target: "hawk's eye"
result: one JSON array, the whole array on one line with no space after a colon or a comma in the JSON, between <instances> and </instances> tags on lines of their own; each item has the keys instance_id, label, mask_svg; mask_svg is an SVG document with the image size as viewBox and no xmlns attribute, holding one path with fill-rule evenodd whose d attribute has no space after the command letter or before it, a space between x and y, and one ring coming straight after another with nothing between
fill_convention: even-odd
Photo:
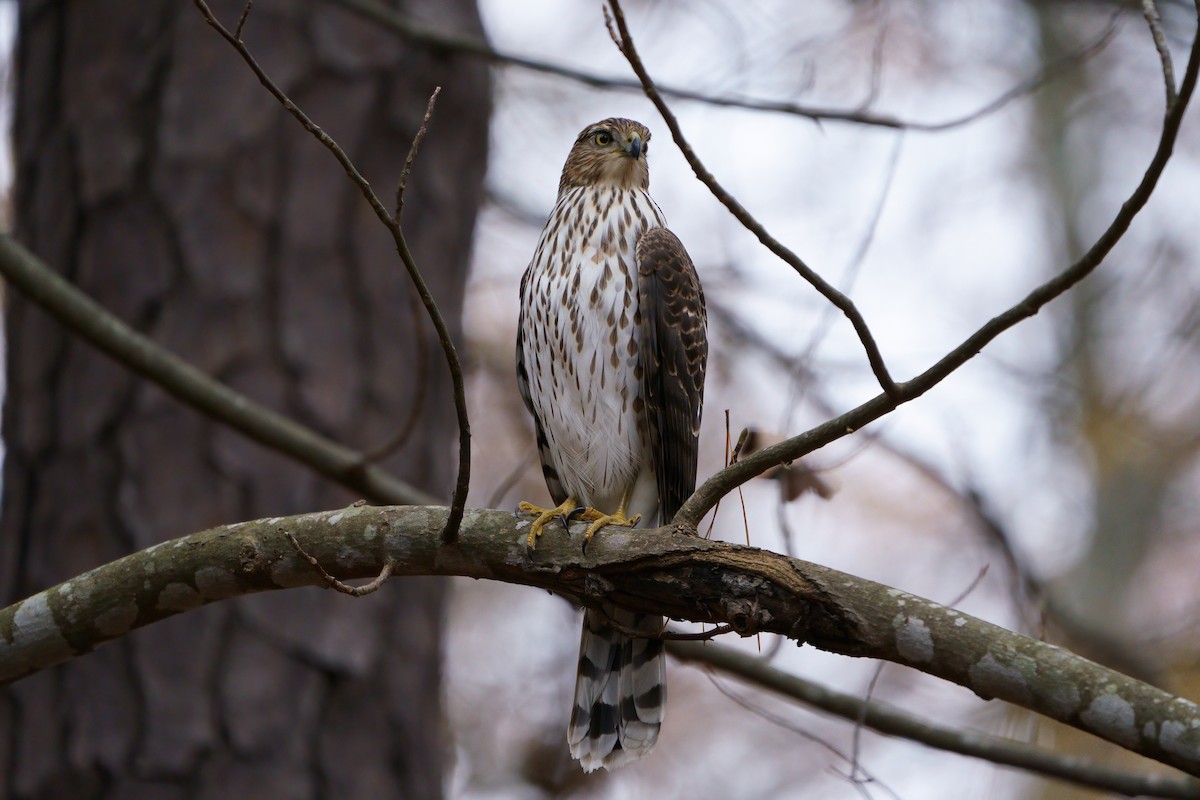
<instances>
[{"instance_id":1,"label":"hawk's eye","mask_svg":"<svg viewBox=\"0 0 1200 800\"><path fill-rule=\"evenodd\" d=\"M606 146L612 143L613 139L612 135L604 130L594 135L594 140L598 146Z\"/></svg>"}]
</instances>

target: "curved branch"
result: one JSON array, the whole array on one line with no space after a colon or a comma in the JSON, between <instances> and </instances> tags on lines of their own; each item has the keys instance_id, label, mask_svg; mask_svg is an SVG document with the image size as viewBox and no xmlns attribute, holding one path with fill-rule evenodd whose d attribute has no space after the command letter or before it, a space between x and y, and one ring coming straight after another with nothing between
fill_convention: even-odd
<instances>
[{"instance_id":1,"label":"curved branch","mask_svg":"<svg viewBox=\"0 0 1200 800\"><path fill-rule=\"evenodd\" d=\"M860 311L850 298L824 279L793 252L772 236L760 222L723 187L701 162L684 136L677 119L662 97L641 61L627 26L618 0L609 0L609 6L605 8L606 18L610 7L617 31L609 30L615 42L641 82L646 95L656 107L667 125L675 142L697 177L745 228L756 236L767 249L791 267L849 319L862 343L872 370L885 394L896 399L896 385L888 371L881 352Z\"/></svg>"},{"instance_id":2,"label":"curved branch","mask_svg":"<svg viewBox=\"0 0 1200 800\"><path fill-rule=\"evenodd\" d=\"M933 365L911 380L896 385L894 393L884 393L813 429L755 453L710 477L679 509L674 521L693 527L725 494L771 467L795 460L876 420L902 404L920 397L962 366L1001 334L1030 317L1092 273L1121 239L1135 218L1148 202L1171 157L1186 110L1195 90L1200 69L1200 32L1199 28L1192 45L1183 80L1174 102L1168 106L1156 150L1141 180L1121 207L1108 227L1079 259L1052 278L1030 292L1025 298L987 322ZM1197 16L1200 20L1200 0L1196 0Z\"/></svg>"},{"instance_id":3,"label":"curved branch","mask_svg":"<svg viewBox=\"0 0 1200 800\"><path fill-rule=\"evenodd\" d=\"M1163 75L1167 109L1176 101L1175 75L1170 52L1162 24L1162 20L1156 4L1155 0L1142 0L1142 11L1148 25L1161 62Z\"/></svg>"},{"instance_id":4,"label":"curved branch","mask_svg":"<svg viewBox=\"0 0 1200 800\"><path fill-rule=\"evenodd\" d=\"M543 535L533 564L523 556L527 521L499 511L468 510L456 546L442 546L438 535L449 512L444 507L356 507L224 526L163 543L103 566L0 611L0 683L6 683L88 651L131 630L214 601L248 593L300 586L326 585L326 578L291 547L284 530L340 581L375 576L391 560L395 575L461 575L540 587L587 602L601 600L634 610L731 626L739 633L775 632L831 652L891 660L964 686L982 697L1005 699L1190 773L1200 776L1200 706L1053 646L1014 633L913 595L824 567L755 548L705 540L666 527L647 531L610 528L582 554L578 545L585 523L576 523L573 538L557 527Z\"/></svg>"},{"instance_id":5,"label":"curved branch","mask_svg":"<svg viewBox=\"0 0 1200 800\"><path fill-rule=\"evenodd\" d=\"M820 685L770 666L763 660L721 645L669 642L665 649L678 659L711 666L773 692L884 734L904 738L936 748L1095 788L1128 795L1179 798L1200 798L1200 781L1159 774L1134 774L1094 761L1060 754L1023 742L974 731L966 731L937 725L880 701L868 701Z\"/></svg>"},{"instance_id":6,"label":"curved branch","mask_svg":"<svg viewBox=\"0 0 1200 800\"><path fill-rule=\"evenodd\" d=\"M977 109L941 121L923 122L862 110L848 110L805 105L792 102L740 96L714 95L678 86L659 85L659 89L665 96L720 107L792 115L818 122L840 122L892 129L936 133L967 125L1003 108L1018 98L1035 90L1068 69L1089 58L1108 44L1116 30L1115 22L1092 42L1048 65L1036 74L1025 79ZM639 81L606 76L498 50L482 40L427 28L377 0L325 0L330 4L343 8L373 22L400 37L432 48L478 56L494 64L516 67L573 81L593 88L642 92L643 88Z\"/></svg>"},{"instance_id":7,"label":"curved branch","mask_svg":"<svg viewBox=\"0 0 1200 800\"><path fill-rule=\"evenodd\" d=\"M360 191L376 215L392 236L396 249L437 333L450 374L459 433L459 468L449 516L441 535L444 541L451 542L456 538L465 505L469 484L471 457L470 442L471 434L465 395L465 385L461 363L447 325L412 255L401 227L398 207L396 216L390 213L343 149L278 87L259 64L239 37L225 27L215 16L204 0L193 0L207 23L235 49L268 92L311 134L328 149ZM239 34L250 6L249 2L238 26Z\"/></svg>"},{"instance_id":8,"label":"curved branch","mask_svg":"<svg viewBox=\"0 0 1200 800\"><path fill-rule=\"evenodd\" d=\"M0 234L0 275L65 326L136 373L148 379L184 403L272 449L290 457L363 496L382 502L401 504L429 504L437 501L434 497L402 481L380 467L365 463L362 454L323 436L259 404L213 378L133 329L64 279L8 234Z\"/></svg>"}]
</instances>

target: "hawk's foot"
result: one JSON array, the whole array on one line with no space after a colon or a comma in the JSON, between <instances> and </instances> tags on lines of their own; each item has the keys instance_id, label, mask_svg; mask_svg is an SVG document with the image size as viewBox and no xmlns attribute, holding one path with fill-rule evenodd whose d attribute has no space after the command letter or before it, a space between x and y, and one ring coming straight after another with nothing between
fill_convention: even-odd
<instances>
[{"instance_id":1,"label":"hawk's foot","mask_svg":"<svg viewBox=\"0 0 1200 800\"><path fill-rule=\"evenodd\" d=\"M560 519L565 530L571 518L582 516L585 519L593 519L600 514L593 509L583 506L579 506L575 499L568 497L563 503L554 508L546 509L525 501L518 504L518 512L536 515L536 519L531 524L526 544L526 555L531 558L535 547L537 538L542 534L545 524L556 518Z\"/></svg>"},{"instance_id":2,"label":"hawk's foot","mask_svg":"<svg viewBox=\"0 0 1200 800\"><path fill-rule=\"evenodd\" d=\"M593 509L589 509L581 516L587 520L591 519L592 523L585 532L582 549L585 554L588 543L593 535L602 528L611 525L630 527L635 526L642 516L638 514L626 518L625 508L621 507L613 514L604 514Z\"/></svg>"}]
</instances>

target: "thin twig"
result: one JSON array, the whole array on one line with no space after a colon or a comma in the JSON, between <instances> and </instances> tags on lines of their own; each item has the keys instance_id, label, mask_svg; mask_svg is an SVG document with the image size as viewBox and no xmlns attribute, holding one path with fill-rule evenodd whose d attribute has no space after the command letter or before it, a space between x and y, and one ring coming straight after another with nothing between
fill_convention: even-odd
<instances>
[{"instance_id":1,"label":"thin twig","mask_svg":"<svg viewBox=\"0 0 1200 800\"><path fill-rule=\"evenodd\" d=\"M880 16L882 21L877 24L878 29L872 49L870 76L867 94L858 106L862 111L868 109L875 103L879 96L882 83L882 78L885 48L889 24L888 16L890 7L882 6Z\"/></svg>"},{"instance_id":2,"label":"thin twig","mask_svg":"<svg viewBox=\"0 0 1200 800\"><path fill-rule=\"evenodd\" d=\"M521 479L522 475L538 458L538 451L534 449L527 452L523 458L517 462L506 476L494 489L487 502L487 508L498 508L509 490Z\"/></svg>"},{"instance_id":3,"label":"thin twig","mask_svg":"<svg viewBox=\"0 0 1200 800\"><path fill-rule=\"evenodd\" d=\"M223 37L240 55L261 83L300 124L329 150L355 184L391 235L403 263L437 332L451 377L459 432L459 469L449 515L441 536L443 544L456 541L465 506L470 474L470 426L467 411L462 367L448 327L412 255L399 222L384 206L367 181L341 147L282 91L266 73L245 45L218 20L204 0L193 0L207 23Z\"/></svg>"},{"instance_id":4,"label":"thin twig","mask_svg":"<svg viewBox=\"0 0 1200 800\"><path fill-rule=\"evenodd\" d=\"M408 385L415 385L415 393L411 396L407 414L404 422L393 436L382 444L365 452L363 459L363 464L375 464L398 451L405 445L421 418L429 388L428 371L429 354L425 337L425 330L420 321L420 298L416 292L408 292L409 320L412 326L412 346L416 360L415 373Z\"/></svg>"},{"instance_id":5,"label":"thin twig","mask_svg":"<svg viewBox=\"0 0 1200 800\"><path fill-rule=\"evenodd\" d=\"M1092 43L1046 66L1036 74L1022 81L979 108L941 121L925 122L905 119L889 114L811 106L793 102L732 95L714 95L678 86L659 85L658 89L664 96L719 107L796 116L818 122L838 122L884 128L936 133L970 124L1003 108L1018 98L1035 90L1102 49L1110 40L1116 26L1111 26L1108 31ZM509 66L558 77L598 89L643 92L640 81L606 76L506 52L493 47L481 39L443 32L421 26L399 12L375 0L325 0L330 3L374 22L384 29L406 40L420 43L434 49L473 55L498 65Z\"/></svg>"},{"instance_id":6,"label":"thin twig","mask_svg":"<svg viewBox=\"0 0 1200 800\"><path fill-rule=\"evenodd\" d=\"M725 429L724 467L728 467L730 463L731 454L730 415L730 411L727 407L724 411ZM710 539L720 510L720 499L718 499L711 516L709 525L704 535L704 539Z\"/></svg>"},{"instance_id":7,"label":"thin twig","mask_svg":"<svg viewBox=\"0 0 1200 800\"><path fill-rule=\"evenodd\" d=\"M854 778L860 770L861 735L865 727L866 716L870 707L875 690L882 675L887 662L881 661L877 664L864 696L860 713L855 721L852 737L851 756L851 777Z\"/></svg>"},{"instance_id":8,"label":"thin twig","mask_svg":"<svg viewBox=\"0 0 1200 800\"><path fill-rule=\"evenodd\" d=\"M436 86L428 101L426 110L421 124L412 142L397 186L395 219L398 223L401 218L403 206L403 198L414 162L420 146L426 135L435 107L437 99L441 91L442 86Z\"/></svg>"},{"instance_id":9,"label":"thin twig","mask_svg":"<svg viewBox=\"0 0 1200 800\"><path fill-rule=\"evenodd\" d=\"M245 24L252 9L253 5L253 0L246 0L243 10L240 16L236 27L234 33L235 38L240 42Z\"/></svg>"},{"instance_id":10,"label":"thin twig","mask_svg":"<svg viewBox=\"0 0 1200 800\"><path fill-rule=\"evenodd\" d=\"M692 633L665 629L655 632L629 627L615 620L611 615L607 613L602 605L589 606L590 611L598 615L603 621L606 626L629 638L645 639L667 641L707 641L721 635L735 632L734 626L729 624L719 625L711 630Z\"/></svg>"},{"instance_id":11,"label":"thin twig","mask_svg":"<svg viewBox=\"0 0 1200 800\"><path fill-rule=\"evenodd\" d=\"M946 605L952 608L960 604L976 590L990 570L990 564L984 564L980 569L977 574L964 590Z\"/></svg>"},{"instance_id":12,"label":"thin twig","mask_svg":"<svg viewBox=\"0 0 1200 800\"><path fill-rule=\"evenodd\" d=\"M438 502L435 497L404 482L377 466L363 464L362 454L333 441L231 389L132 328L68 282L9 235L0 235L0 274L15 288L80 337L187 405L259 443L289 457L357 493L380 503L430 505Z\"/></svg>"},{"instance_id":13,"label":"thin twig","mask_svg":"<svg viewBox=\"0 0 1200 800\"><path fill-rule=\"evenodd\" d=\"M862 431L861 448L876 446L903 462L957 502L974 521L974 527L988 545L996 548L1003 559L1012 585L1011 592L1024 624L1034 629L1039 623L1030 612L1030 604L1037 604L1039 613L1055 625L1067 639L1091 657L1144 681L1154 683L1160 680L1157 668L1141 655L1142 649L1132 648L1109 630L1086 626L1058 602L1041 580L1025 565L1014 550L1012 534L1007 531L994 511L989 508L981 490L968 481L961 487L925 459L889 440L882 431ZM793 374L796 379L816 383L805 357L788 354L738 317L711 296L708 303L709 318L718 320L726 333L744 345L759 350L780 369ZM782 498L775 508L786 555L794 555L791 543L794 538L786 512L785 502ZM817 413L828 417L836 413L833 405L818 393L811 392L808 399ZM846 461L853 457L852 453L841 460Z\"/></svg>"},{"instance_id":14,"label":"thin twig","mask_svg":"<svg viewBox=\"0 0 1200 800\"><path fill-rule=\"evenodd\" d=\"M841 291L846 294L850 292L858 276L878 230L879 224L891 193L903 148L904 136L902 132L896 135L880 191L867 223L866 229L855 251L843 272ZM804 359L810 358L830 331L836 315L836 308L824 306L822 315L814 327L808 343L804 350ZM795 405L789 404L789 410Z\"/></svg>"},{"instance_id":15,"label":"thin twig","mask_svg":"<svg viewBox=\"0 0 1200 800\"><path fill-rule=\"evenodd\" d=\"M796 734L827 751L837 758L854 766L851 758L828 741L828 737L813 733L802 728L781 716L739 694L718 679L714 669L710 667L705 670L706 676L715 689L727 698L747 711L762 719ZM857 771L862 773L867 782L875 784L895 798L896 794L864 768L859 767ZM859 782L852 772L849 778L852 782Z\"/></svg>"},{"instance_id":16,"label":"thin twig","mask_svg":"<svg viewBox=\"0 0 1200 800\"><path fill-rule=\"evenodd\" d=\"M862 703L862 710L856 722L852 738L852 752L854 769L858 770L859 756L861 749L861 733L865 725L865 718L877 686L888 663L884 661L879 661L868 684ZM989 571L989 565L985 564L964 590L959 593L947 606L952 609L968 597L980 584Z\"/></svg>"},{"instance_id":17,"label":"thin twig","mask_svg":"<svg viewBox=\"0 0 1200 800\"><path fill-rule=\"evenodd\" d=\"M416 360L415 374L410 382L416 389L410 403L405 421L394 435L381 445L367 452L365 458L368 463L376 463L402 448L417 427L429 389L428 370L429 355L427 351L423 327L419 324L418 311L418 295L408 294L410 319L413 325L413 335L411 341ZM431 95L421 124L412 142L397 186L394 218L398 225L401 221L405 191L419 147L426 134L441 87L437 85Z\"/></svg>"},{"instance_id":18,"label":"thin twig","mask_svg":"<svg viewBox=\"0 0 1200 800\"><path fill-rule=\"evenodd\" d=\"M610 0L605 12L612 38L642 83L646 95L656 107L666 123L674 140L697 177L746 229L753 233L766 248L790 266L828 300L844 313L853 326L863 346L872 370L885 394L899 402L896 383L889 374L881 352L861 313L852 301L823 278L780 242L723 187L701 162L686 139L674 114L666 104L641 61L627 26L618 0Z\"/></svg>"},{"instance_id":19,"label":"thin twig","mask_svg":"<svg viewBox=\"0 0 1200 800\"><path fill-rule=\"evenodd\" d=\"M1136 774L1112 767L1105 763L1057 753L1030 744L977 731L966 731L940 725L913 715L880 701L865 702L853 695L837 691L771 667L760 659L718 644L668 643L665 648L673 656L686 661L701 662L751 682L757 686L855 723L861 719L863 725L885 735L901 737L935 748L964 755L1066 781L1131 796L1200 798L1200 784L1194 779L1162 774Z\"/></svg>"},{"instance_id":20,"label":"thin twig","mask_svg":"<svg viewBox=\"0 0 1200 800\"><path fill-rule=\"evenodd\" d=\"M378 590L392 574L395 568L395 563L390 559L385 562L379 575L369 583L361 586L353 586L344 582L327 572L315 557L308 553L299 543L296 537L290 532L282 528L278 531L285 535L296 552L312 565L329 587L337 591L357 598L371 594Z\"/></svg>"},{"instance_id":21,"label":"thin twig","mask_svg":"<svg viewBox=\"0 0 1200 800\"><path fill-rule=\"evenodd\" d=\"M1029 318L1091 274L1123 237L1134 219L1147 203L1171 157L1184 115L1194 92L1200 67L1200 35L1199 31L1193 41L1182 83L1175 101L1165 115L1158 145L1141 179L1105 230L1079 259L1033 290L1024 298L984 324L960 344L915 378L897 385L894 396L884 393L800 435L763 449L712 476L680 507L673 521L692 526L725 494L773 466L797 459L825 445L849 435L892 411L899 405L920 397L974 357L1001 334ZM1197 0L1197 15L1200 19L1200 0Z\"/></svg>"},{"instance_id":22,"label":"thin twig","mask_svg":"<svg viewBox=\"0 0 1200 800\"><path fill-rule=\"evenodd\" d=\"M679 631L665 630L660 633L656 638L666 641L707 641L719 636L734 632L736 631L733 625L720 625L710 630L693 633Z\"/></svg>"},{"instance_id":23,"label":"thin twig","mask_svg":"<svg viewBox=\"0 0 1200 800\"><path fill-rule=\"evenodd\" d=\"M1177 97L1173 64L1163 27L1161 17L1155 0L1142 0L1142 7L1143 15L1149 26L1155 46L1161 60L1166 96L1166 103L1168 110L1173 104Z\"/></svg>"},{"instance_id":24,"label":"thin twig","mask_svg":"<svg viewBox=\"0 0 1200 800\"><path fill-rule=\"evenodd\" d=\"M1119 28L1118 22L1122 13L1122 9L1117 9L1111 16L1108 25L1098 38L1075 51L1067 53L1051 62L1036 74L1014 86L983 106L970 113L938 123L919 125L909 124L906 129L923 132L939 132L958 127L982 118L1000 110L1019 98L1033 93L1061 74L1096 55L1111 42Z\"/></svg>"}]
</instances>

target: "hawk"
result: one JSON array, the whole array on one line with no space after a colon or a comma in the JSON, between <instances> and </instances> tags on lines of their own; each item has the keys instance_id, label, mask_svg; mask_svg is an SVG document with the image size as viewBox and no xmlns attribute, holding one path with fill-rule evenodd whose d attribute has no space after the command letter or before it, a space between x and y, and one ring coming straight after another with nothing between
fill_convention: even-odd
<instances>
[{"instance_id":1,"label":"hawk","mask_svg":"<svg viewBox=\"0 0 1200 800\"><path fill-rule=\"evenodd\" d=\"M516 350L518 387L533 418L545 481L556 508L546 509L521 502L520 511L536 514L526 542L530 554L545 525L557 518L590 520L582 546L605 525L656 525L671 518L694 490L707 350L705 303L699 280L687 252L648 193L648 128L629 119L611 118L588 126L579 134L563 168L556 203L521 283L521 303ZM665 655L660 638L627 638L608 623L656 636L663 628L663 619L604 606L585 612L572 716L567 734L571 753L586 771L616 767L646 754L656 741L665 708Z\"/></svg>"}]
</instances>

